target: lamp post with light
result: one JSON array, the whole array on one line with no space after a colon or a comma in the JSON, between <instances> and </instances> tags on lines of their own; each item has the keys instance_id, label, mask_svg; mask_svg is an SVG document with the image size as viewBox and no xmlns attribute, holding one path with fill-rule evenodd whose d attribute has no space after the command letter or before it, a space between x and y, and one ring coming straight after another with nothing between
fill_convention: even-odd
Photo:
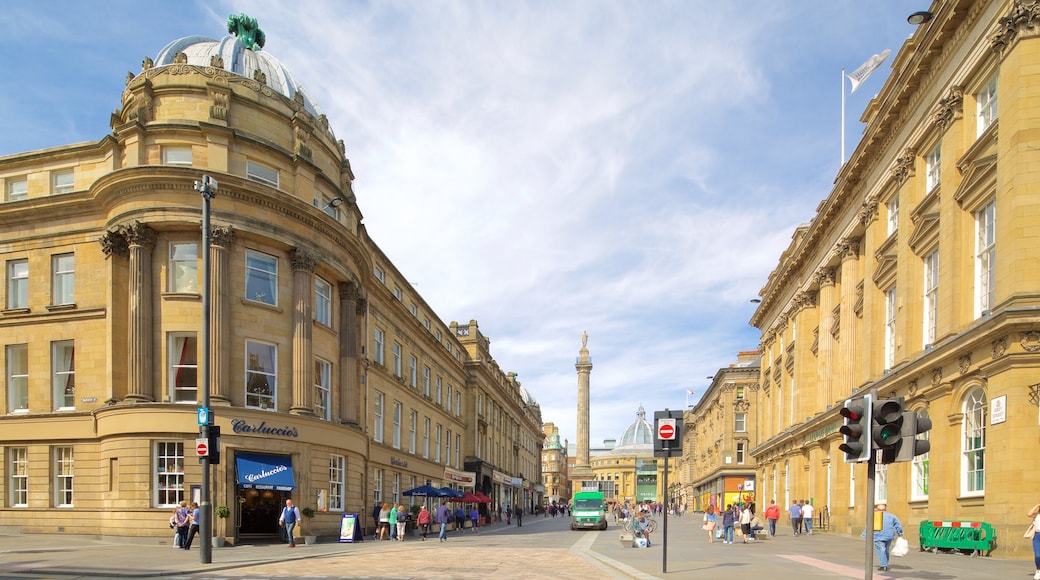
<instances>
[{"instance_id":1,"label":"lamp post with light","mask_svg":"<svg viewBox=\"0 0 1040 580\"><path fill-rule=\"evenodd\" d=\"M210 322L211 316L210 255L211 237L210 214L210 201L217 195L218 181L205 174L201 180L193 182L195 189L201 193L203 200L203 256L202 265L203 269L202 290L202 322L201 337L203 348L200 367L202 382L202 396L200 414L200 438L209 441L210 430L213 420L209 412L210 400ZM200 562L205 564L212 563L212 521L210 480L210 455L214 450L208 450L207 454L201 457L202 473L200 511L200 534L202 542L200 546ZM201 421L202 409L205 409L206 421Z\"/></svg>"}]
</instances>

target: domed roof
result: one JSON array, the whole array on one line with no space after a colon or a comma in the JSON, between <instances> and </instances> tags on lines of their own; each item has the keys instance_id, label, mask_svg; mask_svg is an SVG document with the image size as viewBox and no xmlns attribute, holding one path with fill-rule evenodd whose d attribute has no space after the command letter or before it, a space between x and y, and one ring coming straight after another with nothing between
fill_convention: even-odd
<instances>
[{"instance_id":1,"label":"domed roof","mask_svg":"<svg viewBox=\"0 0 1040 580\"><path fill-rule=\"evenodd\" d=\"M645 419L645 411L644 406L640 405L637 412L637 420L629 426L621 437L619 445L613 451L632 451L652 449L654 440L654 434L653 429L649 422Z\"/></svg>"},{"instance_id":2,"label":"domed roof","mask_svg":"<svg viewBox=\"0 0 1040 580\"><path fill-rule=\"evenodd\" d=\"M521 397L526 405L531 406L537 406L538 404L531 394L522 386L518 385L519 392Z\"/></svg>"},{"instance_id":3,"label":"domed roof","mask_svg":"<svg viewBox=\"0 0 1040 580\"><path fill-rule=\"evenodd\" d=\"M306 92L295 80L289 70L268 52L247 48L237 36L228 35L219 40L203 36L189 36L175 40L164 47L158 54L154 62L154 66L174 65L177 54L182 52L186 55L188 64L197 66L208 67L212 65L212 56L220 57L227 72L248 78L254 79L254 71L260 70L266 79L266 86L292 100L297 93L302 96L305 110L316 118L320 116L321 111Z\"/></svg>"},{"instance_id":4,"label":"domed roof","mask_svg":"<svg viewBox=\"0 0 1040 580\"><path fill-rule=\"evenodd\" d=\"M560 442L560 435L558 429L554 429L547 439L543 449L555 450L562 449L562 446Z\"/></svg>"}]
</instances>

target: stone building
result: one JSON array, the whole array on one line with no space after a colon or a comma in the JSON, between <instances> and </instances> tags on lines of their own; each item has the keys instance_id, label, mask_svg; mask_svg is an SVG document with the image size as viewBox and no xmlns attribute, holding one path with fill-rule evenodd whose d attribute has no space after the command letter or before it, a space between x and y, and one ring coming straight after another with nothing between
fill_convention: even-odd
<instances>
[{"instance_id":1,"label":"stone building","mask_svg":"<svg viewBox=\"0 0 1040 580\"><path fill-rule=\"evenodd\" d=\"M277 534L275 511L286 497L319 513L304 524L312 535L337 535L342 514L358 513L367 526L373 502L406 500L401 492L425 483L483 492L502 504L533 498L543 439L540 409L514 375L499 369L476 322L444 324L368 234L352 188L353 171L324 114L285 67L261 48L264 39L227 37L217 40L194 36L173 41L128 76L108 134L97 141L0 157L0 256L5 266L0 327L5 386L0 395L2 521L25 532L170 537L166 521L172 505L197 498L201 472L194 448L202 376L202 198L192 185L206 173L220 183L212 205L210 388L213 423L221 428L221 463L213 469L213 505L231 506L231 517L214 525L217 533L238 540Z\"/></svg>"},{"instance_id":2,"label":"stone building","mask_svg":"<svg viewBox=\"0 0 1040 580\"><path fill-rule=\"evenodd\" d=\"M703 511L707 506L721 507L738 502L756 502L756 466L750 451L758 445L761 420L758 403L759 355L757 351L738 352L737 362L716 372L709 387L695 405L684 414L683 457L677 469L677 493L671 493L687 504L689 510Z\"/></svg>"},{"instance_id":3,"label":"stone building","mask_svg":"<svg viewBox=\"0 0 1040 580\"><path fill-rule=\"evenodd\" d=\"M1036 489L1028 475L1037 469L1040 350L1040 269L1035 232L1040 231L1040 148L1035 145L1040 119L1040 11L1034 0L944 0L932 2L930 19L918 26L892 61L888 80L863 113L864 135L812 219L798 229L760 293L761 303L750 322L762 331L760 388L753 404L759 409L760 442L749 451L757 467L758 496L787 505L791 500L810 498L829 515L833 530L858 536L865 523L866 465L845 463L838 410L851 395L876 391L881 398L904 397L909 408L932 419L931 452L909 462L877 466L876 497L901 517L912 539L920 522L930 520L986 521L994 525L1000 538L994 556L1026 558L1030 550L1016 549L1029 507L1036 503Z\"/></svg>"},{"instance_id":4,"label":"stone building","mask_svg":"<svg viewBox=\"0 0 1040 580\"><path fill-rule=\"evenodd\" d=\"M550 422L543 425L543 432L545 439L542 455L541 478L544 489L544 503L568 503L570 498L570 484L568 476L568 456L566 442L561 443L559 429L555 424Z\"/></svg>"}]
</instances>

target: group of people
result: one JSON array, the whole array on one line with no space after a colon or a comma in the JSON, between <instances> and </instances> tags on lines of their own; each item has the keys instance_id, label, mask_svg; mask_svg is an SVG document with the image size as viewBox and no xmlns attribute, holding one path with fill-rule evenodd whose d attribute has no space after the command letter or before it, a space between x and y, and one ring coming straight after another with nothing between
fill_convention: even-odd
<instances>
[{"instance_id":1,"label":"group of people","mask_svg":"<svg viewBox=\"0 0 1040 580\"><path fill-rule=\"evenodd\" d=\"M188 501L181 501L176 509L170 519L170 527L175 529L174 542L174 548L180 548L186 550L190 550L193 539L198 533L199 529L200 516L199 505L197 502L192 502L189 507Z\"/></svg>"},{"instance_id":2,"label":"group of people","mask_svg":"<svg viewBox=\"0 0 1040 580\"><path fill-rule=\"evenodd\" d=\"M377 503L373 511L373 520L377 522L375 539L382 540L404 541L406 533L407 524L411 517L409 509L404 504L391 504L386 501L381 504Z\"/></svg>"},{"instance_id":3,"label":"group of people","mask_svg":"<svg viewBox=\"0 0 1040 580\"><path fill-rule=\"evenodd\" d=\"M735 542L735 529L739 524L743 543L753 542L757 532L764 529L761 519L756 516L754 502L747 503L727 504L726 509L717 512L713 506L708 506L703 517L702 529L708 533L708 542L713 543L715 539L721 538L724 544L731 544Z\"/></svg>"}]
</instances>

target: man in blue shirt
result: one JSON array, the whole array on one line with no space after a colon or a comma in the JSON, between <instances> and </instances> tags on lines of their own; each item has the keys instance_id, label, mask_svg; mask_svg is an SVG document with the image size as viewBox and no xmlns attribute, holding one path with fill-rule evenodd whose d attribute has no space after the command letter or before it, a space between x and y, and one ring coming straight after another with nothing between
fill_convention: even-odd
<instances>
[{"instance_id":1,"label":"man in blue shirt","mask_svg":"<svg viewBox=\"0 0 1040 580\"><path fill-rule=\"evenodd\" d=\"M190 524L187 539L184 546L181 547L186 550L190 550L193 539L199 530L200 522L200 510L198 502L192 502L190 509Z\"/></svg>"},{"instance_id":2,"label":"man in blue shirt","mask_svg":"<svg viewBox=\"0 0 1040 580\"><path fill-rule=\"evenodd\" d=\"M439 541L444 542L446 539L447 526L452 517L452 513L445 500L442 500L440 505L437 509L434 522L440 525L439 537Z\"/></svg>"},{"instance_id":3,"label":"man in blue shirt","mask_svg":"<svg viewBox=\"0 0 1040 580\"><path fill-rule=\"evenodd\" d=\"M877 503L874 518L874 526L873 539L876 553L878 557L879 571L889 571L889 555L892 543L897 536L903 536L904 532L899 519L894 515L886 511L888 506L884 503Z\"/></svg>"},{"instance_id":4,"label":"man in blue shirt","mask_svg":"<svg viewBox=\"0 0 1040 580\"><path fill-rule=\"evenodd\" d=\"M287 499L285 508L283 509L279 518L279 525L284 526L287 536L289 548L295 548L294 530L295 526L300 520L300 512L298 507L294 506L292 499Z\"/></svg>"},{"instance_id":5,"label":"man in blue shirt","mask_svg":"<svg viewBox=\"0 0 1040 580\"><path fill-rule=\"evenodd\" d=\"M795 536L799 535L802 525L802 508L798 500L792 500L792 505L788 508L790 516L793 532Z\"/></svg>"}]
</instances>

